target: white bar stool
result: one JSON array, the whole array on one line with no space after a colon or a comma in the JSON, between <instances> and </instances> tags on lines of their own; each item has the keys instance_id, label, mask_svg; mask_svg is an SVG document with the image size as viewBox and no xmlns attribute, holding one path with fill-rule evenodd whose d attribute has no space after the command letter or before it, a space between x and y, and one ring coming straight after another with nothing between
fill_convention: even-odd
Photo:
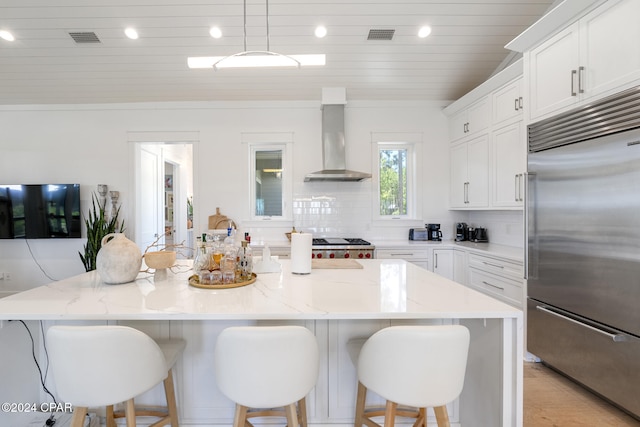
<instances>
[{"instance_id":1,"label":"white bar stool","mask_svg":"<svg viewBox=\"0 0 640 427\"><path fill-rule=\"evenodd\" d=\"M244 427L250 424L246 418L272 416L286 416L288 427L307 426L306 396L316 384L319 370L318 346L315 336L306 328L299 326L238 326L224 329L219 336L214 351L214 368L217 384L221 392L236 404L233 427ZM249 412L248 408L263 409ZM283 408L285 409L277 411L272 408ZM296 402L298 406L298 414L296 410Z\"/></svg>"},{"instance_id":2,"label":"white bar stool","mask_svg":"<svg viewBox=\"0 0 640 427\"><path fill-rule=\"evenodd\" d=\"M161 417L152 427L169 424L173 427L179 426L172 372L172 367L185 347L185 341L180 339L162 340L155 341L141 331L125 326L51 326L46 333L47 345L57 392L61 400L74 405L74 412L71 427L82 427L89 407L107 406L107 427L116 426L114 418L123 416L113 411L113 405L126 401L125 412L127 427L136 427L135 416L150 416ZM164 381L167 406L166 410L135 412L134 398Z\"/></svg>"},{"instance_id":3,"label":"white bar stool","mask_svg":"<svg viewBox=\"0 0 640 427\"><path fill-rule=\"evenodd\" d=\"M417 418L414 426L426 426L426 407L433 407L439 427L449 427L449 421L446 404L456 399L462 391L465 374L470 336L467 328L460 325L441 325L436 326L395 326L382 329L370 337L363 346L360 352L357 365L358 379L358 387L354 427L360 427L364 424L371 427L380 426L370 418L384 415L384 427L393 427L397 415ZM365 410L366 393L368 389L375 392L387 401L385 410ZM418 408L417 412L409 410L398 410L398 404Z\"/></svg>"}]
</instances>

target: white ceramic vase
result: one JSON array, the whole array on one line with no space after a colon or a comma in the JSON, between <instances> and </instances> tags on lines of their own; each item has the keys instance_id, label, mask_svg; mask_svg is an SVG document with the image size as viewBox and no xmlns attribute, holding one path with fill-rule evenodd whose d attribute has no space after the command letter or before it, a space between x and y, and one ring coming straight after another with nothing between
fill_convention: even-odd
<instances>
[{"instance_id":1,"label":"white ceramic vase","mask_svg":"<svg viewBox=\"0 0 640 427\"><path fill-rule=\"evenodd\" d=\"M130 282L136 279L141 267L142 259L142 255L140 250L136 244L130 240L122 233L110 233L102 239L101 246L96 259L96 269L103 282L110 284L118 284Z\"/></svg>"}]
</instances>

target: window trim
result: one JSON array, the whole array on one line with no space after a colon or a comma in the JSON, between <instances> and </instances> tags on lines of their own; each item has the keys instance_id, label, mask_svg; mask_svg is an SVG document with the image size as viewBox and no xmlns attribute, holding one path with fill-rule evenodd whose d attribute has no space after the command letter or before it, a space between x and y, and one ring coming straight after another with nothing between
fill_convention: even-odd
<instances>
[{"instance_id":1,"label":"window trim","mask_svg":"<svg viewBox=\"0 0 640 427\"><path fill-rule=\"evenodd\" d=\"M281 143L261 143L254 142L248 143L249 153L249 204L250 214L249 216L251 221L272 221L276 222L287 221L291 221L292 217L292 208L293 168L292 168L290 143L283 142ZM278 150L282 151L282 216L262 216L256 215L256 188L255 184L256 178L255 167L256 153L260 151L276 151Z\"/></svg>"},{"instance_id":2,"label":"window trim","mask_svg":"<svg viewBox=\"0 0 640 427\"><path fill-rule=\"evenodd\" d=\"M418 192L418 173L420 169L418 166L419 152L420 145L414 142L396 141L373 141L372 148L372 158L373 162L372 169L373 196L372 217L373 221L380 221L388 224L393 221L404 224L407 221L414 221L419 218L421 211L421 198ZM407 213L402 215L380 215L380 151L386 149L407 149Z\"/></svg>"}]
</instances>

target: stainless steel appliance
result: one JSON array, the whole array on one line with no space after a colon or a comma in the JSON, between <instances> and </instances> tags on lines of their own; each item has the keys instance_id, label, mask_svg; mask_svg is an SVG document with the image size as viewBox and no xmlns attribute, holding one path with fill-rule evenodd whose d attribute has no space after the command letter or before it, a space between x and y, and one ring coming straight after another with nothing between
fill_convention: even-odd
<instances>
[{"instance_id":1,"label":"stainless steel appliance","mask_svg":"<svg viewBox=\"0 0 640 427\"><path fill-rule=\"evenodd\" d=\"M640 86L585 107L529 126L528 186L526 219L528 239L526 250L528 289L527 320L527 350L547 363L640 419L640 280Z\"/></svg>"},{"instance_id":2,"label":"stainless steel appliance","mask_svg":"<svg viewBox=\"0 0 640 427\"><path fill-rule=\"evenodd\" d=\"M456 223L456 236L455 240L458 241L466 241L468 238L468 225L463 222L459 222L461 223Z\"/></svg>"},{"instance_id":3,"label":"stainless steel appliance","mask_svg":"<svg viewBox=\"0 0 640 427\"><path fill-rule=\"evenodd\" d=\"M411 228L409 231L409 240L416 241L424 241L429 240L429 231L425 228Z\"/></svg>"},{"instance_id":4,"label":"stainless steel appliance","mask_svg":"<svg viewBox=\"0 0 640 427\"><path fill-rule=\"evenodd\" d=\"M428 231L428 240L435 241L441 241L442 239L442 232L440 229L440 224L437 224L432 223L428 224L425 224L426 227Z\"/></svg>"},{"instance_id":5,"label":"stainless steel appliance","mask_svg":"<svg viewBox=\"0 0 640 427\"><path fill-rule=\"evenodd\" d=\"M358 238L330 238L313 238L312 245L312 258L325 259L338 258L373 259L374 255L375 246L365 240Z\"/></svg>"}]
</instances>

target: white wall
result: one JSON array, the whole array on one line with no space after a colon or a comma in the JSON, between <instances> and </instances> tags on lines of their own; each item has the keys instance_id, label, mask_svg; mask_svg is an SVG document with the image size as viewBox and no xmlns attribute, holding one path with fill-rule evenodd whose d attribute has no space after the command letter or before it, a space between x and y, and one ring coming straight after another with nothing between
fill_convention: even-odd
<instances>
[{"instance_id":1,"label":"white wall","mask_svg":"<svg viewBox=\"0 0 640 427\"><path fill-rule=\"evenodd\" d=\"M97 184L107 184L111 190L120 190L123 216L129 236L133 236L132 158L133 150L127 132L197 132L200 140L194 144L194 230L206 229L207 217L215 212L216 207L257 238L284 238L284 233L294 224L322 231L326 236L333 233L375 239L406 239L408 226L420 226L427 222L441 222L445 231L445 238L453 238L453 224L458 214L448 211L449 154L446 118L440 104L413 102L349 102L345 108L348 169L371 171L371 132L409 132L422 134L422 216L416 221L391 228L372 223L372 183L303 183L304 174L322 169L321 150L321 111L319 102L176 103L28 106L0 106L0 182L18 184L60 182L81 183L81 205L86 212ZM241 143L241 134L248 132L293 132L294 206L309 198L326 197L334 209L324 210L323 215L294 211L294 221L275 228L249 222L248 169L249 157L247 144ZM0 241L0 272L11 272L12 280L0 284L0 293L27 289L83 272L83 267L78 255L85 241L75 239L67 241L54 240Z\"/></svg>"}]
</instances>

